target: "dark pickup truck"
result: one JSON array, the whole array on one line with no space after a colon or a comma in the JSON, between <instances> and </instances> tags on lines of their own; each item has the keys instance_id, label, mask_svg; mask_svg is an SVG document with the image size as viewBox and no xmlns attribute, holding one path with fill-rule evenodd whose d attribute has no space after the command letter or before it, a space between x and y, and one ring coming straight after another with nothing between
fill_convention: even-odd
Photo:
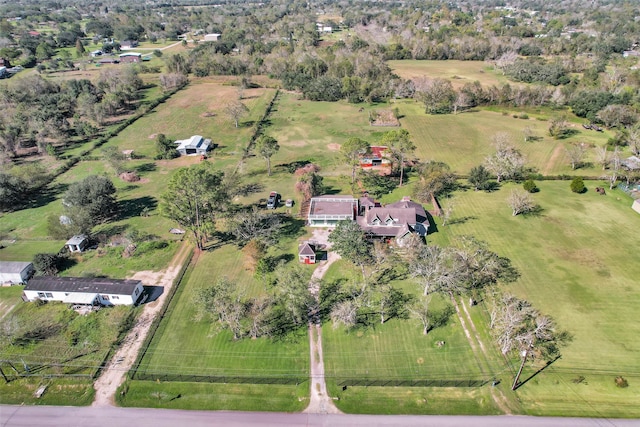
<instances>
[{"instance_id":1,"label":"dark pickup truck","mask_svg":"<svg viewBox=\"0 0 640 427\"><path fill-rule=\"evenodd\" d=\"M278 193L274 191L272 191L269 196L267 200L267 205L266 205L268 209L273 209L277 208L279 197Z\"/></svg>"}]
</instances>

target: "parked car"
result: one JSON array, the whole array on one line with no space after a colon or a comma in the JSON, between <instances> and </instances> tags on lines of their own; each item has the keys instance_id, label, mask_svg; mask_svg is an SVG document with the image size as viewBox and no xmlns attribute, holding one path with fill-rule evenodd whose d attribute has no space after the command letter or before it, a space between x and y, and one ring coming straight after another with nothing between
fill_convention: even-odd
<instances>
[{"instance_id":1,"label":"parked car","mask_svg":"<svg viewBox=\"0 0 640 427\"><path fill-rule=\"evenodd\" d=\"M279 200L280 197L278 193L274 191L272 191L269 196L267 200L267 208L269 209L273 209L277 208Z\"/></svg>"}]
</instances>

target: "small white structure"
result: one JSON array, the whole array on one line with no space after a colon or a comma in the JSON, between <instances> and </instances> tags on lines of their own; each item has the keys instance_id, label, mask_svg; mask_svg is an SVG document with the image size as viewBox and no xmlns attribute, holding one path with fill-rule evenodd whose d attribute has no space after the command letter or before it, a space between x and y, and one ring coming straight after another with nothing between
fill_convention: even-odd
<instances>
[{"instance_id":1,"label":"small white structure","mask_svg":"<svg viewBox=\"0 0 640 427\"><path fill-rule=\"evenodd\" d=\"M35 271L32 263L30 262L0 261L0 284L6 284L13 285L26 283L31 277Z\"/></svg>"},{"instance_id":2,"label":"small white structure","mask_svg":"<svg viewBox=\"0 0 640 427\"><path fill-rule=\"evenodd\" d=\"M335 227L339 221L346 220L355 220L358 208L358 200L349 195L327 195L323 196L312 197L309 206L309 212L307 218L309 227Z\"/></svg>"},{"instance_id":3,"label":"small white structure","mask_svg":"<svg viewBox=\"0 0 640 427\"><path fill-rule=\"evenodd\" d=\"M175 141L177 151L182 155L201 155L206 154L209 149L210 149L211 141L212 140L203 138L201 135L195 135L190 138L185 140L179 140Z\"/></svg>"},{"instance_id":4,"label":"small white structure","mask_svg":"<svg viewBox=\"0 0 640 427\"><path fill-rule=\"evenodd\" d=\"M122 41L120 45L122 50L127 49L131 49L137 47L138 47L139 44L138 41L132 40L124 40L126 41Z\"/></svg>"},{"instance_id":5,"label":"small white structure","mask_svg":"<svg viewBox=\"0 0 640 427\"><path fill-rule=\"evenodd\" d=\"M4 76L7 72L7 68L4 66L0 66L0 77Z\"/></svg>"},{"instance_id":6,"label":"small white structure","mask_svg":"<svg viewBox=\"0 0 640 427\"><path fill-rule=\"evenodd\" d=\"M212 33L208 34L205 34L204 39L205 42L210 41L217 41L220 39L221 35L222 34L216 33Z\"/></svg>"},{"instance_id":7,"label":"small white structure","mask_svg":"<svg viewBox=\"0 0 640 427\"><path fill-rule=\"evenodd\" d=\"M37 299L45 301L58 301L70 304L111 306L116 305L135 305L140 299L144 290L141 280L122 280L102 278L85 278L67 277L39 276L31 279L24 289L22 298L26 301L33 301Z\"/></svg>"},{"instance_id":8,"label":"small white structure","mask_svg":"<svg viewBox=\"0 0 640 427\"><path fill-rule=\"evenodd\" d=\"M69 239L65 244L68 248L70 252L83 252L87 247L89 243L88 237L83 234L81 235L76 235Z\"/></svg>"},{"instance_id":9,"label":"small white structure","mask_svg":"<svg viewBox=\"0 0 640 427\"><path fill-rule=\"evenodd\" d=\"M98 57L103 55L103 51L101 50L97 50L90 52L90 56L93 57Z\"/></svg>"},{"instance_id":10,"label":"small white structure","mask_svg":"<svg viewBox=\"0 0 640 427\"><path fill-rule=\"evenodd\" d=\"M638 213L640 214L640 199L635 199L632 205L632 209Z\"/></svg>"}]
</instances>

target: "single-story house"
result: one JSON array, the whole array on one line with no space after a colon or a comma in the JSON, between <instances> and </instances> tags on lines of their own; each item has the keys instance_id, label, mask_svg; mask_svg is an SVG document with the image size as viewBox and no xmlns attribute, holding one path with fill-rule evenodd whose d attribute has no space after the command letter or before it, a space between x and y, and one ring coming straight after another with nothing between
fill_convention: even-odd
<instances>
[{"instance_id":1,"label":"single-story house","mask_svg":"<svg viewBox=\"0 0 640 427\"><path fill-rule=\"evenodd\" d=\"M309 212L307 217L308 225L314 227L331 227L336 226L339 221L346 220L355 220L358 210L358 200L349 195L326 195L324 196L312 197L309 206Z\"/></svg>"},{"instance_id":2,"label":"single-story house","mask_svg":"<svg viewBox=\"0 0 640 427\"><path fill-rule=\"evenodd\" d=\"M361 210L362 214L358 216L356 220L360 227L373 237L389 239L394 237L399 245L402 245L405 238L411 234L426 235L429 227L429 222L424 208L418 203L411 201L409 197L404 197L401 201L383 206L374 206L364 210Z\"/></svg>"},{"instance_id":3,"label":"single-story house","mask_svg":"<svg viewBox=\"0 0 640 427\"><path fill-rule=\"evenodd\" d=\"M299 262L307 264L315 264L316 260L315 245L308 242L303 242L299 247Z\"/></svg>"},{"instance_id":4,"label":"single-story house","mask_svg":"<svg viewBox=\"0 0 640 427\"><path fill-rule=\"evenodd\" d=\"M97 50L90 52L90 56L93 57L98 57L103 55L103 51L101 50Z\"/></svg>"},{"instance_id":5,"label":"single-story house","mask_svg":"<svg viewBox=\"0 0 640 427\"><path fill-rule=\"evenodd\" d=\"M117 58L113 57L104 57L98 60L98 64L117 64L121 61Z\"/></svg>"},{"instance_id":6,"label":"single-story house","mask_svg":"<svg viewBox=\"0 0 640 427\"><path fill-rule=\"evenodd\" d=\"M211 145L211 139L206 139L199 135L195 135L190 138L185 140L179 140L175 141L177 151L182 155L199 155L206 154L209 149Z\"/></svg>"},{"instance_id":7,"label":"single-story house","mask_svg":"<svg viewBox=\"0 0 640 427\"><path fill-rule=\"evenodd\" d=\"M121 49L129 49L137 47L139 45L138 41L132 40L124 40L126 41L122 41L120 44Z\"/></svg>"},{"instance_id":8,"label":"single-story house","mask_svg":"<svg viewBox=\"0 0 640 427\"><path fill-rule=\"evenodd\" d=\"M33 301L37 299L48 301L58 301L70 304L111 306L116 305L135 305L141 298L144 290L141 280L122 280L102 278L86 278L68 277L40 276L32 278L23 290L23 300L28 301Z\"/></svg>"},{"instance_id":9,"label":"single-story house","mask_svg":"<svg viewBox=\"0 0 640 427\"><path fill-rule=\"evenodd\" d=\"M9 284L13 285L26 283L31 277L35 271L32 262L27 262L5 261L0 261L0 284Z\"/></svg>"},{"instance_id":10,"label":"single-story house","mask_svg":"<svg viewBox=\"0 0 640 427\"><path fill-rule=\"evenodd\" d=\"M142 61L142 55L141 53L133 52L127 52L119 55L119 58L122 63L138 63Z\"/></svg>"},{"instance_id":11,"label":"single-story house","mask_svg":"<svg viewBox=\"0 0 640 427\"><path fill-rule=\"evenodd\" d=\"M640 214L640 199L635 199L632 205L632 209L638 213Z\"/></svg>"},{"instance_id":12,"label":"single-story house","mask_svg":"<svg viewBox=\"0 0 640 427\"><path fill-rule=\"evenodd\" d=\"M3 77L7 72L7 68L4 66L0 66L0 77Z\"/></svg>"},{"instance_id":13,"label":"single-story house","mask_svg":"<svg viewBox=\"0 0 640 427\"><path fill-rule=\"evenodd\" d=\"M205 43L207 41L217 41L220 39L221 35L222 34L216 33L211 33L209 34L205 34L204 39Z\"/></svg>"},{"instance_id":14,"label":"single-story house","mask_svg":"<svg viewBox=\"0 0 640 427\"><path fill-rule=\"evenodd\" d=\"M70 252L83 252L86 247L88 246L89 242L88 236L83 234L81 235L76 235L69 239L65 244L68 248Z\"/></svg>"}]
</instances>

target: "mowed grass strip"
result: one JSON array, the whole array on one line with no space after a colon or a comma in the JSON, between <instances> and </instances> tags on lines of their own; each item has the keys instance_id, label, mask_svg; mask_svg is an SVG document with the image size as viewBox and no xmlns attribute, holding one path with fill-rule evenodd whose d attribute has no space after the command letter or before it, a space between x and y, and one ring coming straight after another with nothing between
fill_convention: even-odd
<instances>
[{"instance_id":1,"label":"mowed grass strip","mask_svg":"<svg viewBox=\"0 0 640 427\"><path fill-rule=\"evenodd\" d=\"M394 73L405 79L428 78L432 79L439 78L449 80L456 89L461 88L464 84L471 83L478 81L484 86L489 86L493 85L500 86L506 83L513 85L518 85L518 83L511 82L499 71L495 70L491 64L483 61L469 61L449 60L445 61L431 60L392 60L387 62Z\"/></svg>"},{"instance_id":2,"label":"mowed grass strip","mask_svg":"<svg viewBox=\"0 0 640 427\"><path fill-rule=\"evenodd\" d=\"M442 233L452 235L472 235L489 243L492 250L510 259L521 274L519 281L504 287L506 291L528 300L543 313L553 316L559 327L573 334L573 340L562 352L562 358L534 379L546 385L537 389L539 394L535 393L528 383L517 392L527 397L532 413L545 413L544 402L548 402L549 408L570 389L586 404L618 402L623 409L640 394L630 388L624 393L615 389L614 378L618 375L636 376L640 373L638 361L640 325L636 320L635 306L640 302L640 292L637 285L640 274L640 257L634 232L640 224L640 217L631 208L631 198L616 190L603 197L591 190L581 195L570 192L568 181L544 181L538 183L541 191L533 196L542 209L541 214L513 217L506 201L508 194L516 185L508 184L495 193L467 191L456 195L456 208L453 224L441 228ZM606 393L594 392L589 385L576 387L566 381L584 375L589 383L602 383ZM625 409L618 411L612 406L613 413L622 413ZM431 237L436 241L441 238L436 234ZM610 399L612 392L618 399ZM562 376L555 378L554 372Z\"/></svg>"},{"instance_id":3,"label":"mowed grass strip","mask_svg":"<svg viewBox=\"0 0 640 427\"><path fill-rule=\"evenodd\" d=\"M282 340L272 340L267 338L234 340L228 331L219 331L217 323L208 318L197 320L193 297L197 290L206 287L222 277L226 277L235 283L248 296L256 296L264 292L262 285L253 278L245 269L243 255L236 247L226 245L209 252L202 253L193 271L181 285L170 310L158 331L142 362L140 369L154 372L171 374L255 377L307 377L309 368L306 329Z\"/></svg>"}]
</instances>

